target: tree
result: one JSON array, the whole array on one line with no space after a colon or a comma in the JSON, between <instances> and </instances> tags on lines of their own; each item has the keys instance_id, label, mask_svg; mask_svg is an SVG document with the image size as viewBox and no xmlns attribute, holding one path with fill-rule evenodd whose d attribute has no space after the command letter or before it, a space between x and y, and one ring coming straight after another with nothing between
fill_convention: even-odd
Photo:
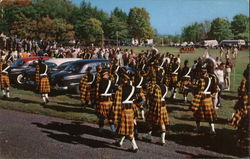
<instances>
[{"instance_id":1,"label":"tree","mask_svg":"<svg viewBox=\"0 0 250 159\"><path fill-rule=\"evenodd\" d=\"M67 23L66 20L62 19L52 19L48 17L44 17L40 19L36 20L33 20L28 18L23 15L22 15L19 19L13 22L11 26L10 33L16 35L17 35L22 38L43 39L54 40L59 41L70 40L74 39L74 34L73 27L72 25Z\"/></svg>"},{"instance_id":2,"label":"tree","mask_svg":"<svg viewBox=\"0 0 250 159\"><path fill-rule=\"evenodd\" d=\"M233 38L233 36L232 32L230 28L231 28L230 22L227 19L223 18L217 18L213 20L211 24L211 29L209 33L208 34L209 39L215 39L219 41L227 39L229 39Z\"/></svg>"},{"instance_id":3,"label":"tree","mask_svg":"<svg viewBox=\"0 0 250 159\"><path fill-rule=\"evenodd\" d=\"M72 14L72 16L71 23L73 24L76 35L78 39L82 39L81 35L82 33L81 31L82 23L86 21L91 18L94 18L100 21L102 26L102 28L106 28L107 21L109 20L108 13L105 12L101 10L98 10L95 6L95 8L92 7L90 2L88 2L82 1L82 2L79 9L75 10Z\"/></svg>"},{"instance_id":4,"label":"tree","mask_svg":"<svg viewBox=\"0 0 250 159\"><path fill-rule=\"evenodd\" d=\"M113 15L110 19L108 23L107 27L105 31L107 32L107 36L111 39L114 39L119 38L119 40L124 40L128 38L129 31L128 30L128 26L126 22L120 20L120 18Z\"/></svg>"},{"instance_id":5,"label":"tree","mask_svg":"<svg viewBox=\"0 0 250 159\"><path fill-rule=\"evenodd\" d=\"M152 38L154 34L154 31L152 27L151 27L149 14L146 10L145 8L131 8L129 14L128 21L130 36L134 38L139 40L139 44L141 40L144 39Z\"/></svg>"},{"instance_id":6,"label":"tree","mask_svg":"<svg viewBox=\"0 0 250 159\"><path fill-rule=\"evenodd\" d=\"M182 37L184 41L195 42L200 41L202 37L203 30L202 25L196 22L196 23L193 24L183 28L182 35Z\"/></svg>"},{"instance_id":7,"label":"tree","mask_svg":"<svg viewBox=\"0 0 250 159\"><path fill-rule=\"evenodd\" d=\"M243 39L247 40L249 31L249 17L245 15L241 14L240 14L238 15L237 15L233 17L233 21L231 23L231 28L234 35L234 38L237 39Z\"/></svg>"},{"instance_id":8,"label":"tree","mask_svg":"<svg viewBox=\"0 0 250 159\"><path fill-rule=\"evenodd\" d=\"M126 13L126 12L123 11L117 7L111 12L111 17L115 16L120 20L118 21L127 22L128 16Z\"/></svg>"},{"instance_id":9,"label":"tree","mask_svg":"<svg viewBox=\"0 0 250 159\"><path fill-rule=\"evenodd\" d=\"M82 23L82 25L78 28L81 30L77 31L81 34L79 35L81 39L86 41L89 42L96 42L98 40L100 41L103 35L103 32L102 25L101 21L98 20L94 18L91 18L87 20Z\"/></svg>"}]
</instances>

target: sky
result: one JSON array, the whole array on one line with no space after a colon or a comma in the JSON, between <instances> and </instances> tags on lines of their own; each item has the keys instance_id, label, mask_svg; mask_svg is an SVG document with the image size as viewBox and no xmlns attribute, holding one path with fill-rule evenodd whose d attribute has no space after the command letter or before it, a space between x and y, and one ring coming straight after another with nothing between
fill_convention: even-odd
<instances>
[{"instance_id":1,"label":"sky","mask_svg":"<svg viewBox=\"0 0 250 159\"><path fill-rule=\"evenodd\" d=\"M217 17L226 18L231 21L236 14L242 14L249 15L249 0L86 0L84 1L91 2L92 6L96 6L97 8L107 12L110 14L112 10L116 7L120 8L127 13L129 13L130 8L136 7L142 8L146 8L150 15L151 19L151 24L158 32L160 34L176 35L181 34L182 29L186 26L191 24L195 22L203 22L207 20L211 21ZM82 0L72 0L73 3L79 6Z\"/></svg>"}]
</instances>

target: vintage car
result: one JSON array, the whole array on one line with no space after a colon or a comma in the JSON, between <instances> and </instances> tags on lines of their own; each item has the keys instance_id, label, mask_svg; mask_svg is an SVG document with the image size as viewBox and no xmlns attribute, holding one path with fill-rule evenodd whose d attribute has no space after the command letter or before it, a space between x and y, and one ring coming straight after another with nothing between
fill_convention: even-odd
<instances>
[{"instance_id":1,"label":"vintage car","mask_svg":"<svg viewBox=\"0 0 250 159\"><path fill-rule=\"evenodd\" d=\"M79 94L79 87L80 81L85 73L88 67L92 67L94 75L96 72L96 66L101 65L104 67L105 67L111 64L111 61L104 59L85 59L83 60L75 61L68 66L62 71L51 75L51 84L53 89L58 90L72 90L77 93Z\"/></svg>"},{"instance_id":2,"label":"vintage car","mask_svg":"<svg viewBox=\"0 0 250 159\"><path fill-rule=\"evenodd\" d=\"M11 65L11 71L9 77L10 75L10 79L11 83L22 84L23 84L23 71L26 69L34 67L32 68L34 68L37 62L40 57L41 56L33 56L35 57L30 57L22 58L15 60ZM42 57L45 61L46 60L51 59L53 57L49 57L46 56Z\"/></svg>"},{"instance_id":3,"label":"vintage car","mask_svg":"<svg viewBox=\"0 0 250 159\"><path fill-rule=\"evenodd\" d=\"M80 60L80 58L53 58L55 59L50 59L45 62L49 69L48 68L48 72L49 80L52 73L53 74L59 72L63 70L71 63L75 61ZM35 85L35 75L36 71L35 67L33 67L28 69L27 69L23 71L23 80L25 84Z\"/></svg>"}]
</instances>

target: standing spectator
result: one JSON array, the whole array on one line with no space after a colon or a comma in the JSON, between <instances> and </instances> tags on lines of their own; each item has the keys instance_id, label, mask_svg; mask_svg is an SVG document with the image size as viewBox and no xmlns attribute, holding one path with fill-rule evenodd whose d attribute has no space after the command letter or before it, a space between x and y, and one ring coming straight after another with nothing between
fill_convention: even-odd
<instances>
[{"instance_id":1,"label":"standing spectator","mask_svg":"<svg viewBox=\"0 0 250 159\"><path fill-rule=\"evenodd\" d=\"M216 57L216 68L218 68L222 62L221 63L221 58L220 57Z\"/></svg>"},{"instance_id":2,"label":"standing spectator","mask_svg":"<svg viewBox=\"0 0 250 159\"><path fill-rule=\"evenodd\" d=\"M224 50L222 45L220 48L220 57L221 59L224 53Z\"/></svg>"},{"instance_id":3,"label":"standing spectator","mask_svg":"<svg viewBox=\"0 0 250 159\"><path fill-rule=\"evenodd\" d=\"M238 48L236 47L234 47L233 52L233 58L235 58L236 60L238 53Z\"/></svg>"},{"instance_id":4,"label":"standing spectator","mask_svg":"<svg viewBox=\"0 0 250 159\"><path fill-rule=\"evenodd\" d=\"M216 68L215 73L219 81L219 90L217 94L216 93L217 99L217 101L215 101L215 107L217 110L220 106L221 108L221 102L220 97L221 99L222 92L224 88L224 70L223 72L225 65L224 63L221 63L217 69Z\"/></svg>"},{"instance_id":5,"label":"standing spectator","mask_svg":"<svg viewBox=\"0 0 250 159\"><path fill-rule=\"evenodd\" d=\"M225 73L225 87L226 89L224 90L229 91L230 91L231 82L230 78L231 72L233 65L232 60L229 58L227 58L226 60L226 64L225 68L226 66Z\"/></svg>"}]
</instances>

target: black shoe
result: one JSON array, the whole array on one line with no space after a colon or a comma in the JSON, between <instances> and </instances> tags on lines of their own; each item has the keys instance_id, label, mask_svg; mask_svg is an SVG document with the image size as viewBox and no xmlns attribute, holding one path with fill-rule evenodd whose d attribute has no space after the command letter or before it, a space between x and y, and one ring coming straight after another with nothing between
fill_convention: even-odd
<instances>
[{"instance_id":1,"label":"black shoe","mask_svg":"<svg viewBox=\"0 0 250 159\"><path fill-rule=\"evenodd\" d=\"M5 95L4 94L2 99L7 99L7 96Z\"/></svg>"},{"instance_id":2,"label":"black shoe","mask_svg":"<svg viewBox=\"0 0 250 159\"><path fill-rule=\"evenodd\" d=\"M39 104L45 106L46 104L46 102L41 102L43 103Z\"/></svg>"},{"instance_id":3,"label":"black shoe","mask_svg":"<svg viewBox=\"0 0 250 159\"><path fill-rule=\"evenodd\" d=\"M128 151L135 153L136 153L140 150L137 148L135 149L128 149Z\"/></svg>"},{"instance_id":4,"label":"black shoe","mask_svg":"<svg viewBox=\"0 0 250 159\"><path fill-rule=\"evenodd\" d=\"M121 147L122 145L118 142L117 141L112 144L118 147Z\"/></svg>"}]
</instances>

